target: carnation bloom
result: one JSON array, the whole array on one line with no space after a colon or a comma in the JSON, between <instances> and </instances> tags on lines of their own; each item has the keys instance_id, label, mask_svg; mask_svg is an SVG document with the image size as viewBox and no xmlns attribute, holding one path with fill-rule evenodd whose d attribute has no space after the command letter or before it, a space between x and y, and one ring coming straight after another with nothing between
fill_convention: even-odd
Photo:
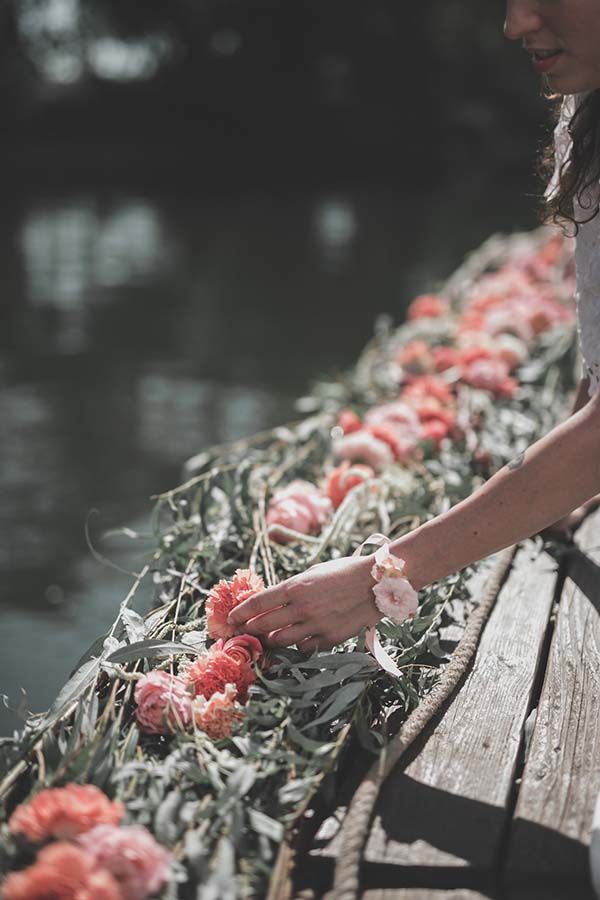
<instances>
[{"instance_id":1,"label":"carnation bloom","mask_svg":"<svg viewBox=\"0 0 600 900\"><path fill-rule=\"evenodd\" d=\"M364 426L360 418L353 410L345 409L340 412L338 423L344 434L349 434L359 430Z\"/></svg>"},{"instance_id":2,"label":"carnation bloom","mask_svg":"<svg viewBox=\"0 0 600 900\"><path fill-rule=\"evenodd\" d=\"M333 442L333 449L336 456L341 459L363 462L377 470L394 462L394 458L392 451L386 442L380 440L364 428L363 430L347 435Z\"/></svg>"},{"instance_id":3,"label":"carnation bloom","mask_svg":"<svg viewBox=\"0 0 600 900\"><path fill-rule=\"evenodd\" d=\"M285 487L275 491L268 508L266 520L269 527L269 534L272 539L280 543L287 543L291 538L275 526L279 526L304 534L318 534L333 512L333 508L330 500L319 488L307 481L296 479Z\"/></svg>"},{"instance_id":4,"label":"carnation bloom","mask_svg":"<svg viewBox=\"0 0 600 900\"><path fill-rule=\"evenodd\" d=\"M231 736L235 723L243 718L243 710L236 701L237 690L235 684L226 684L223 691L217 692L207 699L200 695L193 700L193 719L197 727L204 731L213 740L218 740Z\"/></svg>"},{"instance_id":5,"label":"carnation bloom","mask_svg":"<svg viewBox=\"0 0 600 900\"><path fill-rule=\"evenodd\" d=\"M49 845L40 851L34 864L24 870L10 874L2 884L1 892L3 900L127 900L121 891L118 883L106 869L97 868L95 859L91 855L72 843L58 842Z\"/></svg>"},{"instance_id":6,"label":"carnation bloom","mask_svg":"<svg viewBox=\"0 0 600 900\"><path fill-rule=\"evenodd\" d=\"M183 680L167 672L155 669L144 675L136 684L134 698L137 705L136 718L141 728L148 733L165 734L188 728L191 722L191 697Z\"/></svg>"},{"instance_id":7,"label":"carnation bloom","mask_svg":"<svg viewBox=\"0 0 600 900\"><path fill-rule=\"evenodd\" d=\"M409 306L407 312L407 319L410 320L427 317L434 318L440 317L448 314L451 309L447 300L439 295L425 294L415 298Z\"/></svg>"},{"instance_id":8,"label":"carnation bloom","mask_svg":"<svg viewBox=\"0 0 600 900\"><path fill-rule=\"evenodd\" d=\"M250 570L237 569L232 579L219 581L208 594L205 605L207 617L208 634L214 639L221 638L226 640L235 634L234 628L227 623L227 618L232 609L245 600L264 590L264 583L262 577Z\"/></svg>"},{"instance_id":9,"label":"carnation bloom","mask_svg":"<svg viewBox=\"0 0 600 900\"><path fill-rule=\"evenodd\" d=\"M68 839L99 824L117 824L124 816L124 806L119 802L110 800L100 789L93 785L70 784L65 787L45 789L36 794L29 802L19 805L12 814L8 824L11 831L25 836L31 843L41 843L51 838Z\"/></svg>"},{"instance_id":10,"label":"carnation bloom","mask_svg":"<svg viewBox=\"0 0 600 900\"><path fill-rule=\"evenodd\" d=\"M375 477L375 473L371 467L359 464L351 465L350 461L347 460L342 463L328 475L325 488L327 494L336 509L339 507L349 492L356 486L365 482L365 481Z\"/></svg>"},{"instance_id":11,"label":"carnation bloom","mask_svg":"<svg viewBox=\"0 0 600 900\"><path fill-rule=\"evenodd\" d=\"M235 698L242 703L246 702L249 687L255 682L256 676L251 664L251 655L256 651L256 646L248 641L251 636L245 635L243 641L231 644L228 651L222 640L217 641L208 651L190 663L186 663L180 666L186 681L192 688L195 697L202 696L208 700L214 693L223 692L227 684L231 684L236 688Z\"/></svg>"},{"instance_id":12,"label":"carnation bloom","mask_svg":"<svg viewBox=\"0 0 600 900\"><path fill-rule=\"evenodd\" d=\"M77 842L94 860L97 866L108 870L120 886L123 900L142 900L158 892L168 882L171 865L171 855L143 826L127 826L118 828L108 825L100 825L78 837Z\"/></svg>"}]
</instances>

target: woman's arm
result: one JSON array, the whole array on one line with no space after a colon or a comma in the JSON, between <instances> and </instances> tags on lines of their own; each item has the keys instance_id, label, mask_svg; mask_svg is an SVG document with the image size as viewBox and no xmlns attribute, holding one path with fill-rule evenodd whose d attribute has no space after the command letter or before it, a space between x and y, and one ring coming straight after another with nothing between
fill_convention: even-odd
<instances>
[{"instance_id":1,"label":"woman's arm","mask_svg":"<svg viewBox=\"0 0 600 900\"><path fill-rule=\"evenodd\" d=\"M392 543L391 550L406 561L406 572L415 587L419 589L524 538L534 534L600 491L600 394L599 390L593 399L497 473L469 497L439 516ZM361 628L375 624L381 617L373 601L372 557L338 559L317 565L244 601L231 612L228 620L236 630L267 636L267 643L274 646L296 645L304 651L329 648L359 633Z\"/></svg>"},{"instance_id":2,"label":"woman's arm","mask_svg":"<svg viewBox=\"0 0 600 900\"><path fill-rule=\"evenodd\" d=\"M393 543L390 550L406 560L408 576L417 589L463 568L467 565L534 534L566 515L600 490L600 391L587 403L582 381L577 397L575 413L499 471L469 497L446 512Z\"/></svg>"}]
</instances>

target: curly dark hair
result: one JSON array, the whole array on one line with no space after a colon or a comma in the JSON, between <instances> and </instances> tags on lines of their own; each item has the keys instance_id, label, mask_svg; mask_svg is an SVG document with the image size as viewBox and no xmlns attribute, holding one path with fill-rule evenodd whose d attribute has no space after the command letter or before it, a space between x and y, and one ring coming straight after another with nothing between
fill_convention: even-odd
<instances>
[{"instance_id":1,"label":"curly dark hair","mask_svg":"<svg viewBox=\"0 0 600 900\"><path fill-rule=\"evenodd\" d=\"M569 124L568 128L572 141L571 152L560 168L558 188L553 197L544 199L542 217L545 222L553 222L561 226L565 231L570 230L568 223L572 224L575 235L579 230L579 226L595 218L600 213L600 203L595 194L591 196L585 197L587 188L600 180L600 89L591 92L579 105ZM542 154L540 167L542 176L547 184L552 176L554 169L554 146L552 141ZM574 201L576 197L585 217L575 218ZM549 97L556 105L556 117L560 111L561 97Z\"/></svg>"}]
</instances>

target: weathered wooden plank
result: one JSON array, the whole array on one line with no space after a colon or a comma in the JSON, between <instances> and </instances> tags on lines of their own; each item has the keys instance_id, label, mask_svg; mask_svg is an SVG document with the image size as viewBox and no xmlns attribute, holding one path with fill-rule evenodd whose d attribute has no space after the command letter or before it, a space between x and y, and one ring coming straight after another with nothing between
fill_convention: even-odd
<instances>
[{"instance_id":1,"label":"weathered wooden plank","mask_svg":"<svg viewBox=\"0 0 600 900\"><path fill-rule=\"evenodd\" d=\"M511 897L526 896L519 889L543 878L555 886L559 880L572 883L573 898L592 896L588 878L588 855L595 802L600 789L600 572L600 512L587 519L578 534L577 542L584 551L573 556L563 591L529 754L523 776L511 831L507 867L507 882L514 887Z\"/></svg>"},{"instance_id":2,"label":"weathered wooden plank","mask_svg":"<svg viewBox=\"0 0 600 900\"><path fill-rule=\"evenodd\" d=\"M525 722L548 627L556 578L556 563L529 541L517 554L511 574L503 588L483 634L474 665L444 715L438 719L431 734L413 748L408 766L390 775L379 798L373 824L365 850L366 866L377 864L398 873L388 886L432 886L431 870L440 873L440 886L473 887L473 870L489 872L496 862L508 814L507 810ZM312 853L335 857L339 843L338 833L326 846ZM403 882L397 867L404 867L409 879ZM332 821L327 822L331 837ZM464 877L456 870L464 868Z\"/></svg>"}]
</instances>

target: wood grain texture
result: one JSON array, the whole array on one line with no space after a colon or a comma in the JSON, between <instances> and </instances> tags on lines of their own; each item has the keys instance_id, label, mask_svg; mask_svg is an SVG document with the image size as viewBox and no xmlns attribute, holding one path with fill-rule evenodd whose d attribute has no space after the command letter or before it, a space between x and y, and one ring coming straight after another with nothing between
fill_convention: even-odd
<instances>
[{"instance_id":1,"label":"wood grain texture","mask_svg":"<svg viewBox=\"0 0 600 900\"><path fill-rule=\"evenodd\" d=\"M600 790L600 612L600 512L588 518L579 531L577 541L584 552L573 554L563 590L544 683L528 758L524 772L511 833L507 867L507 883L513 886L513 896L517 896L516 887L544 878L553 885L560 880L570 882L578 900L589 895L587 860L595 802ZM579 893L574 885L580 883Z\"/></svg>"},{"instance_id":2,"label":"wood grain texture","mask_svg":"<svg viewBox=\"0 0 600 900\"><path fill-rule=\"evenodd\" d=\"M456 885L456 868L465 867L464 886L472 886L472 870L489 872L495 864L507 818L506 807L511 794L523 730L551 612L556 576L556 563L529 542L517 554L514 565L485 628L473 667L443 716L435 722L432 733L415 746L406 769L393 772L382 789L365 852L365 863L405 868L411 879L404 883L418 885L418 872L424 875L423 885L432 883L427 873L435 869L442 879L447 872L447 886ZM337 834L318 852L326 856L336 856ZM403 884L397 879L388 886Z\"/></svg>"}]
</instances>

